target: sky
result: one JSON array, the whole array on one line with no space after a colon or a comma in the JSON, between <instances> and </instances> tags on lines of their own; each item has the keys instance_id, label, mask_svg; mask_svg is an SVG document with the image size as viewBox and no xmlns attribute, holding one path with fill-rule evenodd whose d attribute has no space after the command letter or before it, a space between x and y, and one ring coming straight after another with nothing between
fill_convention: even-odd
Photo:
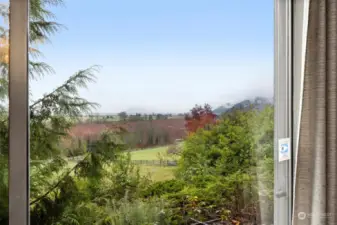
<instances>
[{"instance_id":1,"label":"sky","mask_svg":"<svg viewBox=\"0 0 337 225\"><path fill-rule=\"evenodd\" d=\"M94 65L100 65L101 69L97 76L97 82L90 84L88 90L80 90L82 96L101 105L97 112L104 113L115 113L123 111L165 112L175 113L188 111L196 104L210 103L213 107L230 102L234 102L255 96L273 97L273 0L267 0L140 0L125 0L121 1L107 0L94 1L66 0L64 7L52 8L58 22L67 27L51 38L51 43L38 47L44 54L43 60L54 68L55 74L49 75L40 80L31 83L34 100L60 86L71 74Z\"/></svg>"}]
</instances>

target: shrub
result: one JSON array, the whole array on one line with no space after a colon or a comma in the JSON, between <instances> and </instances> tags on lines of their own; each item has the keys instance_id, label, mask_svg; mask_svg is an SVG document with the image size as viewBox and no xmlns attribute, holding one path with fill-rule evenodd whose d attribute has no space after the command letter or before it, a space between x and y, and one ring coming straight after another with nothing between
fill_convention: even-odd
<instances>
[{"instance_id":1,"label":"shrub","mask_svg":"<svg viewBox=\"0 0 337 225\"><path fill-rule=\"evenodd\" d=\"M235 111L222 117L217 124L208 129L199 129L195 133L191 134L185 139L181 156L176 173L177 178L185 181L187 185L180 193L171 194L167 196L171 202L173 208L178 208L183 219L188 216L204 221L204 219L217 217L238 218L242 221L245 219L252 221L259 219L260 199L264 198L268 202L264 205L272 205L273 187L273 108L267 107L259 112L254 110L246 111ZM225 216L221 214L222 209L228 210ZM263 182L263 196L261 196L261 182ZM268 214L273 215L272 209Z\"/></svg>"},{"instance_id":2,"label":"shrub","mask_svg":"<svg viewBox=\"0 0 337 225\"><path fill-rule=\"evenodd\" d=\"M133 200L138 197L141 191L147 187L148 187L149 181L148 177L140 175L139 168L138 166L132 163L130 154L122 154L118 156L118 160L115 161L114 164L107 167L107 171L104 183L98 183L98 187L101 191L105 189L105 193L115 200L123 199L124 198L128 198L128 200Z\"/></svg>"},{"instance_id":3,"label":"shrub","mask_svg":"<svg viewBox=\"0 0 337 225\"><path fill-rule=\"evenodd\" d=\"M143 189L142 196L146 198L156 196L160 196L171 193L175 193L180 191L184 188L185 184L183 181L174 179L173 180L163 181L154 183L144 190Z\"/></svg>"}]
</instances>

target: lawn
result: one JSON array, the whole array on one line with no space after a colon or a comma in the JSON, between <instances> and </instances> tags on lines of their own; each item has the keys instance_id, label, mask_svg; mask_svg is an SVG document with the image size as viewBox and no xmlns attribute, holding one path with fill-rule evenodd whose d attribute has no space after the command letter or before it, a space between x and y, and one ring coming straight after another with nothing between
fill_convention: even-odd
<instances>
[{"instance_id":1,"label":"lawn","mask_svg":"<svg viewBox=\"0 0 337 225\"><path fill-rule=\"evenodd\" d=\"M172 179L174 178L174 173L175 167L169 166L171 167L156 166L142 165L138 165L140 170L140 174L143 176L148 176L154 181L162 181ZM69 168L71 168L76 165L76 162L74 161L69 161Z\"/></svg>"},{"instance_id":2,"label":"lawn","mask_svg":"<svg viewBox=\"0 0 337 225\"><path fill-rule=\"evenodd\" d=\"M159 160L158 155L158 154L162 154L165 155L168 148L168 146L162 146L164 147L147 148L149 149L142 150L138 150L130 151L131 156L132 160Z\"/></svg>"},{"instance_id":3,"label":"lawn","mask_svg":"<svg viewBox=\"0 0 337 225\"><path fill-rule=\"evenodd\" d=\"M167 180L174 179L174 173L175 167L170 167L154 166L140 165L140 174L144 176L150 176L151 180L156 181L163 181Z\"/></svg>"},{"instance_id":4,"label":"lawn","mask_svg":"<svg viewBox=\"0 0 337 225\"><path fill-rule=\"evenodd\" d=\"M170 167L143 165L139 165L141 175L145 175L143 176L149 175L152 180L155 181L162 181L172 179L174 178L174 171L175 167ZM168 146L165 146L161 147L149 148L144 150L140 150L130 151L132 161L133 160L159 160L158 154L162 155L165 158L167 158L167 152Z\"/></svg>"},{"instance_id":5,"label":"lawn","mask_svg":"<svg viewBox=\"0 0 337 225\"><path fill-rule=\"evenodd\" d=\"M149 175L152 180L155 181L160 181L172 179L174 178L174 173L175 167L172 166L168 167L161 166L155 165L154 166L148 165L139 165L141 175L145 175L143 176ZM161 154L165 159L172 160L171 157L167 156L167 152L168 146L164 146L160 147L150 148L147 149L130 151L132 161L133 160L159 160L158 155L159 154ZM70 168L76 165L76 161L73 161L69 160L69 166Z\"/></svg>"}]
</instances>

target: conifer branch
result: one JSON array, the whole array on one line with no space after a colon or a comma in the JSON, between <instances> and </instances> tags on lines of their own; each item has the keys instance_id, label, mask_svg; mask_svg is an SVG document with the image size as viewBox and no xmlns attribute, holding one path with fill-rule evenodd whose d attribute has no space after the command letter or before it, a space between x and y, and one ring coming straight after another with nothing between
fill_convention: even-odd
<instances>
[{"instance_id":1,"label":"conifer branch","mask_svg":"<svg viewBox=\"0 0 337 225\"><path fill-rule=\"evenodd\" d=\"M78 110L86 111L90 111L90 108L97 108L98 104L90 102L78 97L78 88L87 88L87 83L95 81L95 77L94 73L99 70L99 66L93 66L87 69L79 71L68 79L65 83L58 87L53 91L41 98L34 102L30 107L31 111L37 110L37 106L41 105L41 108L46 107L54 107L54 113L65 113L78 115ZM44 103L48 104L48 106L43 106Z\"/></svg>"},{"instance_id":2,"label":"conifer branch","mask_svg":"<svg viewBox=\"0 0 337 225\"><path fill-rule=\"evenodd\" d=\"M90 154L91 153L87 153L84 158L80 161L73 167L68 171L66 173L60 180L53 185L50 189L40 196L38 197L34 200L30 202L30 205L34 205L35 204L47 196L59 186L74 170L78 168L81 163L87 159Z\"/></svg>"}]
</instances>

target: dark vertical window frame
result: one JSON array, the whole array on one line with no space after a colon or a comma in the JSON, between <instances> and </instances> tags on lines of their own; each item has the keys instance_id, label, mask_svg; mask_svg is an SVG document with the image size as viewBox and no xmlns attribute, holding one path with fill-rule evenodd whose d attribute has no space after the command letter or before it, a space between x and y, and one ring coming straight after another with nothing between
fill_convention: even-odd
<instances>
[{"instance_id":1,"label":"dark vertical window frame","mask_svg":"<svg viewBox=\"0 0 337 225\"><path fill-rule=\"evenodd\" d=\"M293 151L292 125L293 95L293 58L293 31L293 0L274 0L275 14L274 26L275 31L274 36L274 42L275 46L274 51L274 102L275 106L274 129L274 192L274 225L290 225L292 220L292 196L293 164L292 162L294 158ZM291 142L291 156L290 160L279 162L278 155L279 150L278 141L283 138L290 138Z\"/></svg>"},{"instance_id":2,"label":"dark vertical window frame","mask_svg":"<svg viewBox=\"0 0 337 225\"><path fill-rule=\"evenodd\" d=\"M9 41L9 225L29 225L29 104L28 99L29 95L28 84L28 36L29 0L10 0L10 11L9 20L10 24Z\"/></svg>"}]
</instances>

